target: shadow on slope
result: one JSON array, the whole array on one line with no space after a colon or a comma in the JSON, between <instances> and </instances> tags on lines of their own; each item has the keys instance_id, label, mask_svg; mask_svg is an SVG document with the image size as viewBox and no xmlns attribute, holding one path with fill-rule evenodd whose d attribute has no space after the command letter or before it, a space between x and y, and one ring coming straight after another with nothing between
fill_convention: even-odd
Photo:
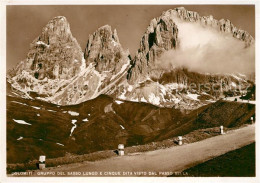
<instances>
[{"instance_id":1,"label":"shadow on slope","mask_svg":"<svg viewBox=\"0 0 260 183\"><path fill-rule=\"evenodd\" d=\"M180 110L167 108L161 108L145 103L118 101L104 95L102 95L94 99L77 105L67 106L60 106L41 101L17 98L8 96L7 99L7 163L24 163L36 159L41 155L45 155L49 158L54 158L64 156L69 153L76 154L83 154L103 150L112 150L116 149L118 144L122 143L128 146L143 144L155 141L158 141L186 134L197 129L213 127L221 125L228 127L238 126L250 122L250 117L255 115L255 106L252 104L222 101L207 105L188 113L181 112ZM32 125L19 124L13 120L23 120ZM74 125L73 121L75 122L76 128L71 132Z\"/></svg>"}]
</instances>

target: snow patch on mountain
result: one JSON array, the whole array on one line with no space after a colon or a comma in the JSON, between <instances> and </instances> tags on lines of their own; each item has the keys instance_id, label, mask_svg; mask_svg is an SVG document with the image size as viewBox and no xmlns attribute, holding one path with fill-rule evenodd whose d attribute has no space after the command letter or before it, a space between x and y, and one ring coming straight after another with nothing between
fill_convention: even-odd
<instances>
[{"instance_id":1,"label":"snow patch on mountain","mask_svg":"<svg viewBox=\"0 0 260 183\"><path fill-rule=\"evenodd\" d=\"M79 113L72 111L68 111L68 113L72 116L79 116Z\"/></svg>"},{"instance_id":2,"label":"snow patch on mountain","mask_svg":"<svg viewBox=\"0 0 260 183\"><path fill-rule=\"evenodd\" d=\"M18 141L23 139L23 137L21 136L17 139Z\"/></svg>"},{"instance_id":3,"label":"snow patch on mountain","mask_svg":"<svg viewBox=\"0 0 260 183\"><path fill-rule=\"evenodd\" d=\"M33 108L38 110L42 108L35 106L30 106Z\"/></svg>"},{"instance_id":4,"label":"snow patch on mountain","mask_svg":"<svg viewBox=\"0 0 260 183\"><path fill-rule=\"evenodd\" d=\"M28 123L23 120L19 120L13 119L13 121L15 121L17 123L27 125L33 125L29 123Z\"/></svg>"},{"instance_id":5,"label":"snow patch on mountain","mask_svg":"<svg viewBox=\"0 0 260 183\"><path fill-rule=\"evenodd\" d=\"M156 96L154 93L150 93L148 101L153 104L158 105L160 105L160 97Z\"/></svg>"},{"instance_id":6,"label":"snow patch on mountain","mask_svg":"<svg viewBox=\"0 0 260 183\"><path fill-rule=\"evenodd\" d=\"M16 101L11 101L12 103L16 103L22 105L27 106L27 104L18 102Z\"/></svg>"},{"instance_id":7,"label":"snow patch on mountain","mask_svg":"<svg viewBox=\"0 0 260 183\"><path fill-rule=\"evenodd\" d=\"M197 94L188 93L187 96L194 100L198 100L198 96L201 96Z\"/></svg>"},{"instance_id":8,"label":"snow patch on mountain","mask_svg":"<svg viewBox=\"0 0 260 183\"><path fill-rule=\"evenodd\" d=\"M115 100L115 102L119 105L125 102L122 101L116 100Z\"/></svg>"},{"instance_id":9,"label":"snow patch on mountain","mask_svg":"<svg viewBox=\"0 0 260 183\"><path fill-rule=\"evenodd\" d=\"M136 98L130 98L129 101L136 102L140 101Z\"/></svg>"},{"instance_id":10,"label":"snow patch on mountain","mask_svg":"<svg viewBox=\"0 0 260 183\"><path fill-rule=\"evenodd\" d=\"M64 146L64 144L58 143L56 143L57 145Z\"/></svg>"},{"instance_id":11,"label":"snow patch on mountain","mask_svg":"<svg viewBox=\"0 0 260 183\"><path fill-rule=\"evenodd\" d=\"M81 121L88 122L89 121L88 118L86 118Z\"/></svg>"},{"instance_id":12,"label":"snow patch on mountain","mask_svg":"<svg viewBox=\"0 0 260 183\"><path fill-rule=\"evenodd\" d=\"M234 87L238 86L235 84L237 83L232 82L231 81L231 86Z\"/></svg>"},{"instance_id":13,"label":"snow patch on mountain","mask_svg":"<svg viewBox=\"0 0 260 183\"><path fill-rule=\"evenodd\" d=\"M77 126L76 124L77 120L73 119L72 121L73 127L72 126L70 135L71 137L73 132Z\"/></svg>"},{"instance_id":14,"label":"snow patch on mountain","mask_svg":"<svg viewBox=\"0 0 260 183\"><path fill-rule=\"evenodd\" d=\"M146 102L147 104L147 101L143 96L140 101L142 102Z\"/></svg>"},{"instance_id":15,"label":"snow patch on mountain","mask_svg":"<svg viewBox=\"0 0 260 183\"><path fill-rule=\"evenodd\" d=\"M117 97L120 99L125 100L126 98L126 96L125 95L127 91L124 89L124 90L120 96Z\"/></svg>"},{"instance_id":16,"label":"snow patch on mountain","mask_svg":"<svg viewBox=\"0 0 260 183\"><path fill-rule=\"evenodd\" d=\"M127 89L127 91L132 92L133 88L133 85L129 85Z\"/></svg>"},{"instance_id":17,"label":"snow patch on mountain","mask_svg":"<svg viewBox=\"0 0 260 183\"><path fill-rule=\"evenodd\" d=\"M39 45L43 45L47 47L49 47L49 45L42 41L37 41L36 44Z\"/></svg>"}]
</instances>

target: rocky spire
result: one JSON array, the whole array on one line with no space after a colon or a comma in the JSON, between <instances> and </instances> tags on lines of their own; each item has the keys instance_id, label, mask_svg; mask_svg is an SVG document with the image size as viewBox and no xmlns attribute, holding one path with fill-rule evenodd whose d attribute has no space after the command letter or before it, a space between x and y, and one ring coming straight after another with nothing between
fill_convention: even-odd
<instances>
[{"instance_id":1,"label":"rocky spire","mask_svg":"<svg viewBox=\"0 0 260 183\"><path fill-rule=\"evenodd\" d=\"M166 50L175 49L178 45L178 29L176 25L171 18L166 16L163 16L156 19L151 20L150 24L141 40L140 44L140 48L137 53L134 59L132 64L132 68L130 69L128 74L128 78L130 82L141 80L147 76L152 70L155 64L155 60Z\"/></svg>"},{"instance_id":2,"label":"rocky spire","mask_svg":"<svg viewBox=\"0 0 260 183\"><path fill-rule=\"evenodd\" d=\"M20 73L24 70L28 72L36 78L40 80L46 77L50 79L54 79L59 78L67 79L72 77L76 75L80 71L80 67L84 64L83 55L82 51L77 41L72 35L70 30L70 26L66 18L62 16L58 16L49 21L46 26L42 29L42 33L31 43L29 52L26 59L21 62L15 69L16 75Z\"/></svg>"},{"instance_id":3,"label":"rocky spire","mask_svg":"<svg viewBox=\"0 0 260 183\"><path fill-rule=\"evenodd\" d=\"M105 25L101 27L91 35L89 35L89 38L86 47L84 55L84 57L88 66L90 63L94 63L96 70L100 72L107 71L109 71L115 74L116 73L121 69L122 65L123 65L129 62L129 58L128 57L129 53L126 51L124 51L119 41L119 40L116 29L112 32L111 26L107 25Z\"/></svg>"},{"instance_id":4,"label":"rocky spire","mask_svg":"<svg viewBox=\"0 0 260 183\"><path fill-rule=\"evenodd\" d=\"M42 29L42 32L38 39L40 41L44 42L49 45L52 44L54 44L58 42L62 42L64 43L73 41L73 38L70 30L70 26L66 18L62 16L58 16L49 21L47 25Z\"/></svg>"}]
</instances>

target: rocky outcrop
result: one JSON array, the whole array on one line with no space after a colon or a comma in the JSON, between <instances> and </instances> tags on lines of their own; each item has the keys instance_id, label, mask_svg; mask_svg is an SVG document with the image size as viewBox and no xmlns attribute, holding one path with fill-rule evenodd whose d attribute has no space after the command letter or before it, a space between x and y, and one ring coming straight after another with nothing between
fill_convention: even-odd
<instances>
[{"instance_id":1,"label":"rocky outcrop","mask_svg":"<svg viewBox=\"0 0 260 183\"><path fill-rule=\"evenodd\" d=\"M101 27L95 32L91 35L89 35L89 38L86 47L84 55L87 65L91 64L92 62L95 66L96 70L100 72L108 71L113 74L117 74L121 69L123 65L129 63L129 53L128 51L124 51L119 41L119 40L116 29L112 32L110 25L106 25Z\"/></svg>"},{"instance_id":2,"label":"rocky outcrop","mask_svg":"<svg viewBox=\"0 0 260 183\"><path fill-rule=\"evenodd\" d=\"M26 59L19 63L18 65L12 73L19 74L23 71L28 71L35 79L41 80L45 78L50 79L68 79L76 75L80 72L80 67L85 64L83 59L83 54L81 49L77 41L72 35L69 24L65 17L59 16L49 21L47 25L42 29L42 33L31 43L29 52Z\"/></svg>"},{"instance_id":3,"label":"rocky outcrop","mask_svg":"<svg viewBox=\"0 0 260 183\"><path fill-rule=\"evenodd\" d=\"M245 46L247 47L253 44L254 43L254 39L247 31L243 30L240 29L234 26L230 20L226 19L216 20L212 15L208 16L201 16L196 12L186 10L184 7L180 7L172 10L168 10L162 13L162 17L167 16L165 17L170 17L173 19L177 17L181 19L182 20L190 22L198 22L205 26L209 26L212 27L221 32L230 34L235 38L236 38L245 42Z\"/></svg>"},{"instance_id":4,"label":"rocky outcrop","mask_svg":"<svg viewBox=\"0 0 260 183\"><path fill-rule=\"evenodd\" d=\"M163 12L161 16L155 19L151 20L150 24L140 42L140 48L133 59L131 68L128 72L128 80L130 84L134 84L136 82L143 81L148 78L162 76L164 71L155 66L155 60L159 58L161 54L168 50L177 48L180 42L178 39L178 26L176 23L176 21L196 22L201 24L203 26L208 26L213 28L217 30L221 33L225 33L229 34L235 38L245 42L245 47L248 47L254 44L254 38L246 31L237 28L228 20L223 19L219 20L214 19L212 15L208 16L200 16L197 12L189 11L182 7L177 8Z\"/></svg>"},{"instance_id":5,"label":"rocky outcrop","mask_svg":"<svg viewBox=\"0 0 260 183\"><path fill-rule=\"evenodd\" d=\"M94 98L100 95L108 92L122 80L126 80L127 71L130 67L129 51L124 51L119 41L116 30L111 31L111 27L107 25L99 28L94 34L89 36L84 55L76 40L71 34L69 24L65 17L57 17L52 20L44 27L41 35L32 42L27 58L19 64L13 71L9 72L7 79L13 88L24 93L25 98L31 98L32 94L39 99L61 105L68 105L77 104Z\"/></svg>"},{"instance_id":6,"label":"rocky outcrop","mask_svg":"<svg viewBox=\"0 0 260 183\"><path fill-rule=\"evenodd\" d=\"M152 70L155 65L155 61L164 51L176 48L178 45L178 39L177 37L178 33L178 29L176 25L170 17L164 16L152 20L145 33L141 40L140 47L132 63L132 67L129 71L128 78L131 83L142 80L151 74Z\"/></svg>"},{"instance_id":7,"label":"rocky outcrop","mask_svg":"<svg viewBox=\"0 0 260 183\"><path fill-rule=\"evenodd\" d=\"M161 55L169 50L181 48L181 38L178 36L181 30L180 23L200 24L202 27L209 28L209 31L217 30L220 35L224 34L228 35L244 42L245 48L254 44L254 39L248 32L238 29L228 20L222 19L218 21L211 16L200 16L197 12L189 11L181 7L163 12L161 16L152 20L140 42L140 46L131 64L127 77L128 81L121 93L116 96L119 98L125 100L144 102L151 103L155 105L165 106L178 108L193 109L201 105L205 105L209 101L218 99L219 97L223 97L225 92L229 94L230 88L238 88L244 90L248 85L248 83L244 77L234 74L211 74L192 72L183 67L164 69L158 66L158 61L163 62L160 58ZM191 84L195 85L198 88L190 89ZM240 92L233 92L232 95L236 95ZM216 89L217 91L210 89L212 88Z\"/></svg>"}]
</instances>

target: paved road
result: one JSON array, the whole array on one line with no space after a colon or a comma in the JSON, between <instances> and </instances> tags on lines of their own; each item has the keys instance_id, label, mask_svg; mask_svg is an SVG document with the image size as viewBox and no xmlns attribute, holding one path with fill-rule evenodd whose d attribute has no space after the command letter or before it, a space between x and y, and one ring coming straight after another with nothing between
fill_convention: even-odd
<instances>
[{"instance_id":1,"label":"paved road","mask_svg":"<svg viewBox=\"0 0 260 183\"><path fill-rule=\"evenodd\" d=\"M64 165L58 168L53 168L50 170L44 170L47 171L64 171L66 175L71 172L81 172L81 176L86 176L88 172L103 172L102 175L105 176L123 176L127 175L130 176L145 176L156 172L156 176L165 176L173 172L179 172L185 169L206 161L213 158L221 155L228 152L239 148L249 144L255 141L255 124L232 131L229 131L227 134L221 135L207 139L194 143L188 144L181 146L175 146L170 148L153 151L137 154L111 158L98 161L94 162L88 162L80 163L69 165ZM141 173L143 172L147 174Z\"/></svg>"}]
</instances>

